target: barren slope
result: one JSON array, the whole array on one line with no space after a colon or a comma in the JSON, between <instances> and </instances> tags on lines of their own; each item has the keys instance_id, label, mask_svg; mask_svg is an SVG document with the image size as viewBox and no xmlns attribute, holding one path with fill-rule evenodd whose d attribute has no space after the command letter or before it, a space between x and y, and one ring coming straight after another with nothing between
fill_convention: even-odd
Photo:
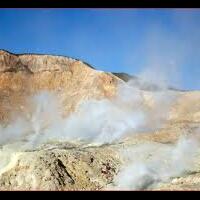
<instances>
[{"instance_id":1,"label":"barren slope","mask_svg":"<svg viewBox=\"0 0 200 200\"><path fill-rule=\"evenodd\" d=\"M22 110L22 106L28 95L36 93L39 91L48 90L59 91L60 99L65 106L64 109L68 112L73 111L78 102L83 99L93 98L97 98L97 99L105 97L110 98L115 94L116 84L119 79L111 74L97 71L80 61L65 57L59 56L37 55L15 55L4 51L0 51L0 119L6 121L9 117L10 112L15 110L20 111Z\"/></svg>"}]
</instances>

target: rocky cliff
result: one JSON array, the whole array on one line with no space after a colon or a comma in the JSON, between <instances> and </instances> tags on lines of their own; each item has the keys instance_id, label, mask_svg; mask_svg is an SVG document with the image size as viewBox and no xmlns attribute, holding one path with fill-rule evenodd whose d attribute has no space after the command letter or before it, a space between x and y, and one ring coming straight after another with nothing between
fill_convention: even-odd
<instances>
[{"instance_id":1,"label":"rocky cliff","mask_svg":"<svg viewBox=\"0 0 200 200\"><path fill-rule=\"evenodd\" d=\"M0 107L1 110L0 115L0 120L8 120L10 112L15 110L15 111L19 112L27 96L45 90L59 92L61 100L65 105L64 109L68 112L73 111L80 100L91 98L110 98L116 93L116 85L119 80L118 78L110 73L101 72L93 69L89 66L81 61L61 56L39 55L30 54L24 55L17 55L1 50L0 53Z\"/></svg>"}]
</instances>

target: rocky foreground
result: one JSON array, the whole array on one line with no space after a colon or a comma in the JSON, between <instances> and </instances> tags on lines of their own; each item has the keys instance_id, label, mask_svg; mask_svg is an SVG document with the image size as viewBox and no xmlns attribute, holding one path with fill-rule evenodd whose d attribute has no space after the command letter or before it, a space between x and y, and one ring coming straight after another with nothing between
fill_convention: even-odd
<instances>
[{"instance_id":1,"label":"rocky foreground","mask_svg":"<svg viewBox=\"0 0 200 200\"><path fill-rule=\"evenodd\" d=\"M167 160L171 159L171 154L165 158L165 156L172 146L175 145L181 136L194 137L196 142L199 143L200 125L200 91L173 91L176 97L167 109L159 109L164 107L165 101L161 100L157 106L153 98L155 91L142 88L138 88L143 97L143 101L141 106L144 111L148 110L148 126L158 121L157 114L167 113L167 118L158 128L148 129L143 128L142 131L134 132L134 134L130 131L126 136L112 142L99 144L91 142L79 141L74 142L69 140L57 141L53 141L29 148L21 148L24 141L3 140L14 130L18 131L16 127L12 129L5 129L20 116L27 118L33 111L28 99L39 92L46 91L52 91L56 93L62 106L62 115L67 119L70 115L76 111L81 102L93 99L100 101L106 99L113 102L119 95L123 96L123 92L118 95L118 85L128 85L128 79L116 74L108 73L96 70L84 62L74 59L61 56L39 55L29 54L17 55L1 50L0 53L0 117L1 125L0 142L1 146L0 159L0 190L94 190L127 189L173 190L200 190L200 148L195 149L195 155L191 156L194 160L195 165L186 165L183 172L170 175L167 179L163 179L163 175L156 175L157 179L151 177L146 181L146 173L138 179L142 183L133 187L131 184L127 185L123 177L118 176L127 161L123 156L121 152L131 149L137 153L132 155L131 161L134 167L134 155L143 155L142 160L146 163L154 157L158 157L158 160ZM93 122L91 112L89 109L86 115L91 116L91 126ZM131 170L130 176L138 173L137 170ZM176 172L176 167L168 169ZM175 155L179 158L179 153ZM163 155L159 152L164 152ZM166 165L161 164L161 167ZM48 99L46 103L48 105Z\"/></svg>"}]
</instances>

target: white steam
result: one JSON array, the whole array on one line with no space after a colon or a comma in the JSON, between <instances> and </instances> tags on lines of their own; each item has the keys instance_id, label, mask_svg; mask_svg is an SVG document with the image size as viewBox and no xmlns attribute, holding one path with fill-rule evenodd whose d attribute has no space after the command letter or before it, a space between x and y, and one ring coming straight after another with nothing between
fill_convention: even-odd
<instances>
[{"instance_id":1,"label":"white steam","mask_svg":"<svg viewBox=\"0 0 200 200\"><path fill-rule=\"evenodd\" d=\"M181 137L176 144L172 146L164 144L145 144L139 145L135 148L123 151L122 155L126 161L126 166L123 168L121 170L115 178L114 181L115 188L120 189L149 189L157 183L162 182L168 181L172 178L182 175L187 172L187 173L194 169L195 165L195 161L199 148L199 143L193 138Z\"/></svg>"},{"instance_id":2,"label":"white steam","mask_svg":"<svg viewBox=\"0 0 200 200\"><path fill-rule=\"evenodd\" d=\"M1 130L0 135L1 135L0 144L4 144L11 143L15 141L26 141L26 145L30 148L34 148L44 143L53 142L61 142L68 141L72 142L81 141L98 144L111 143L124 138L128 134L134 134L142 132L146 132L161 127L168 116L168 110L176 95L171 91L160 91L152 93L146 92L146 93L133 86L131 81L127 84L123 84L119 85L117 96L111 100L106 99L100 100L89 100L81 102L76 111L66 118L62 117L62 107L56 94L47 92L42 92L30 98L30 106L33 110L28 113L26 118L20 116L12 123L4 127L0 127Z\"/></svg>"}]
</instances>

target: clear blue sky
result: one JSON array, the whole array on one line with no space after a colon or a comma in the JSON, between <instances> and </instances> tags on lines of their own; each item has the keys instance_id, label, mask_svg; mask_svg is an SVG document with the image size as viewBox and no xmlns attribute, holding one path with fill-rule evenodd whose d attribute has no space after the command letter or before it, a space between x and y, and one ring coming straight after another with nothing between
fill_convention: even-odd
<instances>
[{"instance_id":1,"label":"clear blue sky","mask_svg":"<svg viewBox=\"0 0 200 200\"><path fill-rule=\"evenodd\" d=\"M0 9L0 49L5 49L14 53L39 53L65 55L84 60L95 67L100 70L122 72L127 72L132 74L139 75L147 69L153 69L154 64L158 66L158 71L164 71L165 77L170 78L173 84L184 89L200 89L200 9ZM153 71L155 76L159 77L161 72Z\"/></svg>"}]
</instances>

